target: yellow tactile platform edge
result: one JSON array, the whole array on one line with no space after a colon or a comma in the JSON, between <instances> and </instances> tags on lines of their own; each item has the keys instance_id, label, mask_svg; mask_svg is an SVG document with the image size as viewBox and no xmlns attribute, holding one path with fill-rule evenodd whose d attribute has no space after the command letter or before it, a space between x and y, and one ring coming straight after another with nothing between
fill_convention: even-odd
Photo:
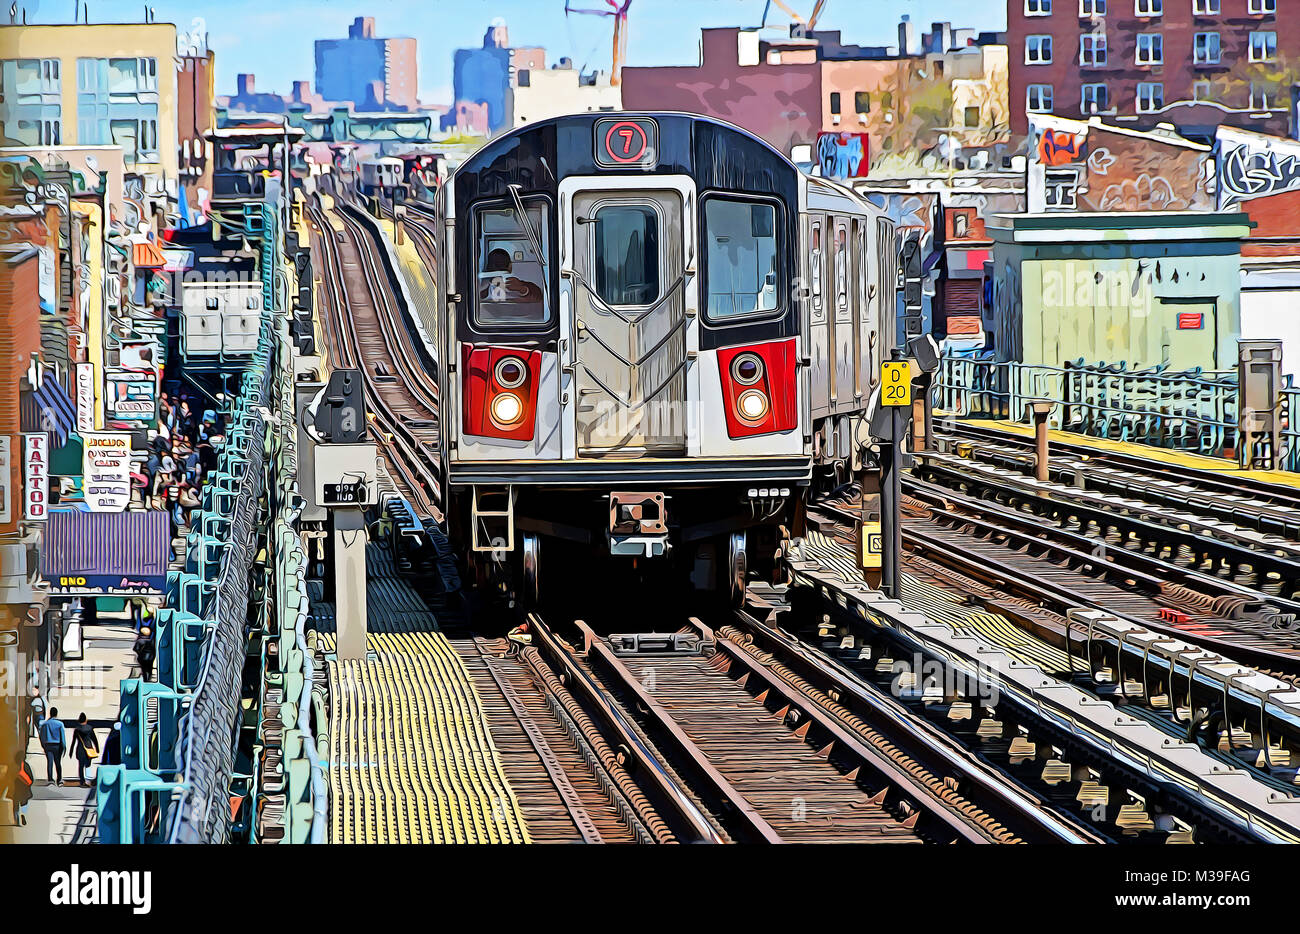
<instances>
[{"instance_id":1,"label":"yellow tactile platform edge","mask_svg":"<svg viewBox=\"0 0 1300 934\"><path fill-rule=\"evenodd\" d=\"M368 650L376 656L366 661L328 662L332 711L329 734L330 842L345 843L528 843L527 826L496 751L477 693L460 659L441 633L372 633L367 637ZM334 652L334 635L320 634L323 652Z\"/></svg>"},{"instance_id":2,"label":"yellow tactile platform edge","mask_svg":"<svg viewBox=\"0 0 1300 934\"><path fill-rule=\"evenodd\" d=\"M1242 470L1235 461L1154 446L1099 438L1056 430L1049 430L1049 440L1092 448L1101 451L1108 451L1141 457L1157 462L1241 476L1290 488L1300 488L1300 474L1288 471ZM958 418L956 422L977 427L984 427L1020 436L1033 436L1032 426L1006 420ZM946 413L935 411L935 419L947 418Z\"/></svg>"},{"instance_id":3,"label":"yellow tactile platform edge","mask_svg":"<svg viewBox=\"0 0 1300 934\"><path fill-rule=\"evenodd\" d=\"M907 609L921 612L934 621L948 626L956 632L976 634L1005 649L1012 657L1048 672L1060 673L1072 670L1070 659L1063 651L1026 632L1002 615L966 607L951 593L904 573L902 577L902 603ZM828 569L835 571L844 581L861 581L861 574L848 547L816 530L809 530L804 539L808 554Z\"/></svg>"}]
</instances>

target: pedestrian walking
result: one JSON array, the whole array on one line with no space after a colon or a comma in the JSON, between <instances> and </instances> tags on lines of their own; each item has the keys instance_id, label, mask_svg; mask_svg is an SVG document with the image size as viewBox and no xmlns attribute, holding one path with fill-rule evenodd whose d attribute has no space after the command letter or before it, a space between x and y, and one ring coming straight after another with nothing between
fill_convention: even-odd
<instances>
[{"instance_id":1,"label":"pedestrian walking","mask_svg":"<svg viewBox=\"0 0 1300 934\"><path fill-rule=\"evenodd\" d=\"M11 771L11 778L10 797L13 804L14 820L16 825L27 825L26 810L33 795L34 775L24 756L23 751L16 752L14 767Z\"/></svg>"},{"instance_id":2,"label":"pedestrian walking","mask_svg":"<svg viewBox=\"0 0 1300 934\"><path fill-rule=\"evenodd\" d=\"M47 718L42 721L39 728L39 738L46 757L47 771L47 781L51 784L57 783L62 784L62 758L66 745L66 731L64 725L58 718L58 708L51 707Z\"/></svg>"},{"instance_id":3,"label":"pedestrian walking","mask_svg":"<svg viewBox=\"0 0 1300 934\"><path fill-rule=\"evenodd\" d=\"M152 681L153 667L156 656L156 648L153 641L150 627L143 625L133 647L134 652L141 671L141 678L145 681Z\"/></svg>"},{"instance_id":4,"label":"pedestrian walking","mask_svg":"<svg viewBox=\"0 0 1300 934\"><path fill-rule=\"evenodd\" d=\"M32 695L29 701L29 716L31 735L38 735L40 722L45 718L46 702L41 695L39 686L33 685L32 690Z\"/></svg>"},{"instance_id":5,"label":"pedestrian walking","mask_svg":"<svg viewBox=\"0 0 1300 934\"><path fill-rule=\"evenodd\" d=\"M95 759L99 758L100 752L98 740L92 726L88 723L86 714L82 712L78 718L77 726L73 728L69 752L69 757L75 757L78 764L78 782L81 787L90 787L87 778L87 770Z\"/></svg>"},{"instance_id":6,"label":"pedestrian walking","mask_svg":"<svg viewBox=\"0 0 1300 934\"><path fill-rule=\"evenodd\" d=\"M115 722L105 741L100 759L100 765L123 765L121 755L121 721Z\"/></svg>"}]
</instances>

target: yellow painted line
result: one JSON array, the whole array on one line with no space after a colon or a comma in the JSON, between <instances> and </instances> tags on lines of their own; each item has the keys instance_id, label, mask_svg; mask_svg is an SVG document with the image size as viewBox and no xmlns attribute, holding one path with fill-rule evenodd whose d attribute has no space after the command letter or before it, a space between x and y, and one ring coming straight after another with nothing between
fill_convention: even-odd
<instances>
[{"instance_id":1,"label":"yellow painted line","mask_svg":"<svg viewBox=\"0 0 1300 934\"><path fill-rule=\"evenodd\" d=\"M1290 488L1300 488L1300 474L1288 471L1242 470L1235 461L1129 442L1116 441L1056 430L1049 430L1049 440L1091 448L1096 450L1133 455L1161 463L1241 476ZM1033 435L1033 427L1006 420L960 418L957 422L978 427L986 427L1011 434L1028 437ZM935 418L944 418L944 413L936 411Z\"/></svg>"},{"instance_id":2,"label":"yellow painted line","mask_svg":"<svg viewBox=\"0 0 1300 934\"><path fill-rule=\"evenodd\" d=\"M331 842L378 843L529 843L525 820L494 745L480 699L461 660L440 632L372 633L366 639L373 660L328 663L331 697L329 765ZM320 634L321 652L334 652L335 636Z\"/></svg>"}]
</instances>

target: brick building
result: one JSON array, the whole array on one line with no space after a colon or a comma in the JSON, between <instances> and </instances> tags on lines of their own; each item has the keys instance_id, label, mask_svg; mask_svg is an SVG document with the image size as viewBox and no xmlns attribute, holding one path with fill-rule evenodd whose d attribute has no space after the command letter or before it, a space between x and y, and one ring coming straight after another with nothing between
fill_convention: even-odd
<instances>
[{"instance_id":1,"label":"brick building","mask_svg":"<svg viewBox=\"0 0 1300 934\"><path fill-rule=\"evenodd\" d=\"M1287 134L1291 89L1300 76L1300 18L1279 16L1284 0L1007 0L1012 133L1019 137L1027 132L1028 114L1036 112L1076 118L1102 115L1110 122L1143 129L1170 122L1186 135L1209 138L1220 123L1273 134Z\"/></svg>"}]
</instances>

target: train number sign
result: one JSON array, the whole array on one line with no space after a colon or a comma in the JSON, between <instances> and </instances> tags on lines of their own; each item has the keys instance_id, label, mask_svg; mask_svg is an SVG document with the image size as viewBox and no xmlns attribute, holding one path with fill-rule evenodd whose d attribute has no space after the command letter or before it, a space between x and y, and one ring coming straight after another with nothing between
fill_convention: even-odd
<instances>
[{"instance_id":1,"label":"train number sign","mask_svg":"<svg viewBox=\"0 0 1300 934\"><path fill-rule=\"evenodd\" d=\"M651 168L657 164L658 130L657 124L651 119L643 117L601 118L595 122L594 137L595 162L601 167L612 168L632 167Z\"/></svg>"},{"instance_id":2,"label":"train number sign","mask_svg":"<svg viewBox=\"0 0 1300 934\"><path fill-rule=\"evenodd\" d=\"M885 406L908 406L912 405L910 366L908 362L884 362L882 366L882 401Z\"/></svg>"}]
</instances>

